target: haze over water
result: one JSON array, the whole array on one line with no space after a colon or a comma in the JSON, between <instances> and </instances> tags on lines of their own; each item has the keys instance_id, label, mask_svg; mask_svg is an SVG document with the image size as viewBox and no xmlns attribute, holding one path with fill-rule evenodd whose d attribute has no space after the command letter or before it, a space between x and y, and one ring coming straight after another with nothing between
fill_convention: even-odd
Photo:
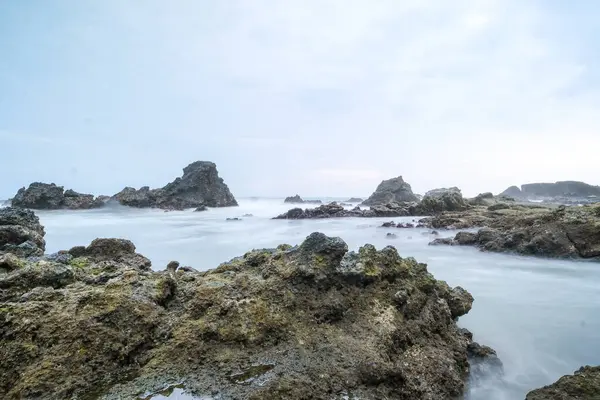
<instances>
[{"instance_id":1,"label":"haze over water","mask_svg":"<svg viewBox=\"0 0 600 400\"><path fill-rule=\"evenodd\" d=\"M600 270L595 263L563 261L484 253L472 248L427 245L433 238L427 229L379 228L388 218L365 219L354 218L291 221L270 219L292 207L279 199L239 199L240 207L213 209L197 213L191 210L167 212L151 209L134 209L117 206L87 211L36 211L46 229L47 253L87 244L96 237L118 237L132 240L140 253L150 258L156 270L164 269L168 261L175 260L200 270L206 270L255 248L274 247L280 243L298 244L310 233L316 231L343 238L352 251L368 242L379 248L389 245L395 246L403 257L411 257L428 264L428 269L436 278L445 280L452 286L461 285L475 297L473 309L459 320L459 325L473 331L475 341L493 347L504 364L504 378L489 377L472 385L467 396L469 400L503 400L522 399L529 390L548 384L586 364L597 364L600 359L600 342L597 334L600 330ZM412 221L413 217L395 218L395 222ZM397 234L395 239L385 238L388 231ZM440 231L441 236L452 236L453 232ZM242 221L225 221L233 217L241 217Z\"/></svg>"}]
</instances>

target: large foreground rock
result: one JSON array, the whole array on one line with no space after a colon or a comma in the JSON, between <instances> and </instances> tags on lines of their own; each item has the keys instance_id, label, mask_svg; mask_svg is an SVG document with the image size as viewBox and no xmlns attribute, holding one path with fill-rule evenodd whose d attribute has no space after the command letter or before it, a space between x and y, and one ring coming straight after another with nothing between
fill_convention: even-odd
<instances>
[{"instance_id":1,"label":"large foreground rock","mask_svg":"<svg viewBox=\"0 0 600 400\"><path fill-rule=\"evenodd\" d=\"M581 368L572 375L563 376L556 382L548 386L538 389L532 391L527 395L526 400L596 400L600 399L600 366L593 367L586 366Z\"/></svg>"},{"instance_id":2,"label":"large foreground rock","mask_svg":"<svg viewBox=\"0 0 600 400\"><path fill-rule=\"evenodd\" d=\"M202 206L213 207L226 207L239 205L223 180L219 176L214 162L198 161L189 165L183 169L183 176L159 189L151 189L147 186L137 190L128 186L113 197L122 205L141 208L149 207L167 209L176 209L197 208Z\"/></svg>"},{"instance_id":3,"label":"large foreground rock","mask_svg":"<svg viewBox=\"0 0 600 400\"><path fill-rule=\"evenodd\" d=\"M171 261L165 271L153 272L147 259L137 253L129 240L98 239L86 247L76 247L53 258L20 259L16 268L0 274L0 399L56 399L85 398L128 399L143 398L172 384L182 384L194 394L226 399L340 399L346 397L365 399L452 399L462 397L469 368L468 356L476 349L469 332L457 327L455 320L469 311L474 298L462 288L451 288L428 273L426 266L410 258L401 258L392 246L378 251L369 244L352 253L342 240L314 232L298 247L283 245L275 249L254 250L213 270L200 273Z\"/></svg>"},{"instance_id":4,"label":"large foreground rock","mask_svg":"<svg viewBox=\"0 0 600 400\"><path fill-rule=\"evenodd\" d=\"M401 176L391 179L382 181L378 186L373 194L366 200L362 204L366 206L370 206L383 205L392 203L413 202L419 201L417 197L412 191L410 184L406 183Z\"/></svg>"},{"instance_id":5,"label":"large foreground rock","mask_svg":"<svg viewBox=\"0 0 600 400\"><path fill-rule=\"evenodd\" d=\"M8 207L6 208L0 208L0 257L8 252L23 257L42 255L45 249L44 228L40 223L38 218L32 211L19 208Z\"/></svg>"},{"instance_id":6,"label":"large foreground rock","mask_svg":"<svg viewBox=\"0 0 600 400\"><path fill-rule=\"evenodd\" d=\"M19 207L33 209L46 209L50 210L59 209L89 209L102 207L105 203L102 199L96 198L90 194L82 194L69 189L66 192L62 186L58 186L53 183L49 184L38 182L34 182L27 188L21 188L14 197L11 202L13 207Z\"/></svg>"}]
</instances>

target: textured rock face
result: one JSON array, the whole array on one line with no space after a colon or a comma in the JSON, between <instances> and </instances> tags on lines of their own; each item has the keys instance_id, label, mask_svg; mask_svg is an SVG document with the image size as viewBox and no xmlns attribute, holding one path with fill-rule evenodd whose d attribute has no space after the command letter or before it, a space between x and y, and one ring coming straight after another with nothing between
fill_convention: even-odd
<instances>
[{"instance_id":1,"label":"textured rock face","mask_svg":"<svg viewBox=\"0 0 600 400\"><path fill-rule=\"evenodd\" d=\"M581 368L572 375L563 376L556 382L546 387L534 390L527 394L526 400L595 400L600 399L600 366L594 367L586 366Z\"/></svg>"},{"instance_id":2,"label":"textured rock face","mask_svg":"<svg viewBox=\"0 0 600 400\"><path fill-rule=\"evenodd\" d=\"M372 218L373 217L393 217L414 215L416 207L416 203L386 204L387 205L372 206L369 210L365 210L358 207L347 211L343 206L334 202L309 209L294 208L274 218L275 219L314 219L331 218L354 217Z\"/></svg>"},{"instance_id":3,"label":"textured rock face","mask_svg":"<svg viewBox=\"0 0 600 400\"><path fill-rule=\"evenodd\" d=\"M136 399L144 393L162 390L168 384L182 382L195 395L217 395L221 399L328 399L354 396L363 399L448 399L461 397L469 367L468 357L473 351L472 334L456 326L455 320L469 311L474 298L462 288L451 288L428 273L425 265L410 258L401 258L392 246L378 251L369 244L352 253L341 239L313 233L299 246L282 245L275 249L254 250L211 271L198 273L192 268L180 268L174 261L162 272L150 271L148 260L136 253L133 244L127 240L101 239L53 257L43 257L36 260L13 259L14 268L0 275L0 398L10 399L90 398L104 393L107 399Z\"/></svg>"},{"instance_id":4,"label":"textured rock face","mask_svg":"<svg viewBox=\"0 0 600 400\"><path fill-rule=\"evenodd\" d=\"M45 248L44 231L43 226L39 223L39 219L32 211L19 208L8 207L0 209L0 255L8 253L12 253L24 257L42 255Z\"/></svg>"},{"instance_id":5,"label":"textured rock face","mask_svg":"<svg viewBox=\"0 0 600 400\"><path fill-rule=\"evenodd\" d=\"M113 197L122 205L141 208L152 207L166 209L176 209L195 208L203 206L212 207L238 206L237 202L222 179L218 175L215 163L203 161L197 161L184 168L182 177L177 179L160 189L151 189L147 186L137 190L128 186Z\"/></svg>"},{"instance_id":6,"label":"textured rock face","mask_svg":"<svg viewBox=\"0 0 600 400\"><path fill-rule=\"evenodd\" d=\"M453 187L451 188L447 188L437 189L427 192L419 204L418 211L421 215L431 215L438 214L445 211L460 211L468 209L469 206L463 197L460 189Z\"/></svg>"},{"instance_id":7,"label":"textured rock face","mask_svg":"<svg viewBox=\"0 0 600 400\"><path fill-rule=\"evenodd\" d=\"M382 181L378 186L373 194L361 204L368 206L382 205L391 203L412 202L418 201L417 196L413 194L411 186L403 180L402 176Z\"/></svg>"},{"instance_id":8,"label":"textured rock face","mask_svg":"<svg viewBox=\"0 0 600 400\"><path fill-rule=\"evenodd\" d=\"M322 200L304 200L297 194L294 196L286 197L283 203L301 204L305 203L306 204L322 204Z\"/></svg>"},{"instance_id":9,"label":"textured rock face","mask_svg":"<svg viewBox=\"0 0 600 400\"><path fill-rule=\"evenodd\" d=\"M448 227L461 229L476 226L488 226L475 233L459 232L454 239L439 240L431 244L445 244L474 245L485 251L506 252L556 258L582 258L600 261L600 205L578 207L538 208L513 207L495 212L489 212L481 214L445 215L424 222L429 226L440 228Z\"/></svg>"},{"instance_id":10,"label":"textured rock face","mask_svg":"<svg viewBox=\"0 0 600 400\"><path fill-rule=\"evenodd\" d=\"M100 199L96 199L92 194L83 194L70 190L64 191L63 187L53 184L34 182L27 188L21 188L12 200L12 206L33 209L89 209L102 207L105 203Z\"/></svg>"}]
</instances>

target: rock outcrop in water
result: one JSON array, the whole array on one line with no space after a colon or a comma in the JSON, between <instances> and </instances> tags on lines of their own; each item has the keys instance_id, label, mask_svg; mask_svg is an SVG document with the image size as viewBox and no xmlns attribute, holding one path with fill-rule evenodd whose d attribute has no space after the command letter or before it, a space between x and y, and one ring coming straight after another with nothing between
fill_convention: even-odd
<instances>
[{"instance_id":1,"label":"rock outcrop in water","mask_svg":"<svg viewBox=\"0 0 600 400\"><path fill-rule=\"evenodd\" d=\"M400 204L394 203L370 207L368 210L362 209L358 206L350 210L345 209L343 206L334 202L314 208L307 209L295 208L290 210L274 218L275 219L315 219L330 218L353 217L373 218L374 217L396 217L413 215L416 208L416 203L404 203Z\"/></svg>"},{"instance_id":2,"label":"rock outcrop in water","mask_svg":"<svg viewBox=\"0 0 600 400\"><path fill-rule=\"evenodd\" d=\"M345 203L359 203L363 202L363 200L362 198L352 197L345 201Z\"/></svg>"},{"instance_id":3,"label":"rock outcrop in water","mask_svg":"<svg viewBox=\"0 0 600 400\"><path fill-rule=\"evenodd\" d=\"M469 206L463 197L461 191L456 186L451 188L445 188L432 190L426 193L419 204L418 209L418 214L423 215L432 215L447 211L462 211L468 209Z\"/></svg>"},{"instance_id":4,"label":"rock outcrop in water","mask_svg":"<svg viewBox=\"0 0 600 400\"><path fill-rule=\"evenodd\" d=\"M329 399L355 396L362 399L434 399L459 398L463 392L474 346L470 332L457 327L455 320L469 311L474 300L466 290L435 280L424 265L410 258L401 258L392 246L378 251L370 244L353 253L342 240L314 232L299 246L282 245L275 249L254 250L204 273L171 261L164 271L152 272L150 261L136 252L132 242L121 239L96 239L87 247L80 246L53 256L13 260L0 274L0 397L6 399L94 398L104 394L106 399L133 399L182 381L192 393L227 399ZM28 226L35 222L23 213L21 221Z\"/></svg>"},{"instance_id":5,"label":"rock outcrop in water","mask_svg":"<svg viewBox=\"0 0 600 400\"><path fill-rule=\"evenodd\" d=\"M580 207L569 207L561 206L557 208L514 206L497 210L448 214L444 214L437 217L421 220L426 226L436 228L452 228L457 229L486 226L476 233L468 232L460 232L452 239L445 238L436 240L431 244L474 245L486 251L503 252L558 258L582 258L600 261L600 204Z\"/></svg>"},{"instance_id":6,"label":"rock outcrop in water","mask_svg":"<svg viewBox=\"0 0 600 400\"><path fill-rule=\"evenodd\" d=\"M588 203L600 201L600 186L594 186L583 182L575 181L561 181L553 183L537 183L523 184L520 188L516 186L511 186L501 194L521 200L543 200L544 202L560 204L581 203Z\"/></svg>"},{"instance_id":7,"label":"rock outcrop in water","mask_svg":"<svg viewBox=\"0 0 600 400\"><path fill-rule=\"evenodd\" d=\"M239 205L223 180L219 176L214 162L198 161L189 165L183 169L183 176L159 189L151 189L147 186L137 190L128 186L113 197L122 205L141 208L151 207L155 208L180 210L188 208L196 208L204 206L211 207L226 207Z\"/></svg>"},{"instance_id":8,"label":"rock outcrop in water","mask_svg":"<svg viewBox=\"0 0 600 400\"><path fill-rule=\"evenodd\" d=\"M362 204L366 206L372 206L383 205L392 203L413 202L419 201L417 197L412 191L410 184L406 183L401 176L391 179L382 181L378 186L373 194L366 200Z\"/></svg>"},{"instance_id":9,"label":"rock outcrop in water","mask_svg":"<svg viewBox=\"0 0 600 400\"><path fill-rule=\"evenodd\" d=\"M44 228L40 223L38 218L32 211L19 208L8 207L0 209L0 272L8 266L3 267L3 262L7 262L11 256L5 256L9 253L20 257L39 256L45 251Z\"/></svg>"},{"instance_id":10,"label":"rock outcrop in water","mask_svg":"<svg viewBox=\"0 0 600 400\"><path fill-rule=\"evenodd\" d=\"M322 204L322 200L305 200L301 198L297 193L295 196L286 197L283 203L302 204Z\"/></svg>"},{"instance_id":11,"label":"rock outcrop in water","mask_svg":"<svg viewBox=\"0 0 600 400\"><path fill-rule=\"evenodd\" d=\"M572 375L563 376L557 382L539 389L534 390L527 394L526 400L595 400L600 399L600 366L593 367L589 366L581 367L581 368Z\"/></svg>"},{"instance_id":12,"label":"rock outcrop in water","mask_svg":"<svg viewBox=\"0 0 600 400\"><path fill-rule=\"evenodd\" d=\"M100 198L96 198L90 194L82 194L69 189L65 191L62 186L58 186L53 183L49 184L38 182L34 182L27 188L21 188L14 197L11 202L12 206L33 209L49 210L62 209L89 209L102 207L106 203Z\"/></svg>"}]
</instances>

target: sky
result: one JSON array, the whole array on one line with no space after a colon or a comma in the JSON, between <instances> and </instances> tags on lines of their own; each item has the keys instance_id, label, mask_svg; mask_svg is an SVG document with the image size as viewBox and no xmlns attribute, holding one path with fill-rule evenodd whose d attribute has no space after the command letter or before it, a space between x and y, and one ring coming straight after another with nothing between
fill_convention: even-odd
<instances>
[{"instance_id":1,"label":"sky","mask_svg":"<svg viewBox=\"0 0 600 400\"><path fill-rule=\"evenodd\" d=\"M180 175L187 164L200 159L215 162L222 177L236 196L368 196L381 180L402 175L418 194L437 187L459 186L467 196L487 191L500 192L510 185L541 181L578 180L600 185L600 24L600 2L579 0L418 0L251 0L107 0L92 2L73 0L0 1L0 198L12 197L17 189L34 181L52 182L83 192L111 195L128 186L160 187Z\"/></svg>"}]
</instances>

